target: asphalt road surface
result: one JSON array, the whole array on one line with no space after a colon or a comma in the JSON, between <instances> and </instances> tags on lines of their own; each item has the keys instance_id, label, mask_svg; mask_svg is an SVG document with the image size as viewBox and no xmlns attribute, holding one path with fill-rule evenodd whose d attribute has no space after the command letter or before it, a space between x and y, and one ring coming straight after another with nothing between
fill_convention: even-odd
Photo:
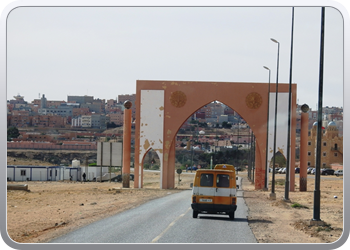
<instances>
[{"instance_id":1,"label":"asphalt road surface","mask_svg":"<svg viewBox=\"0 0 350 250\"><path fill-rule=\"evenodd\" d=\"M247 218L247 208L243 199L242 191L238 191L238 206L235 216L235 220L231 221L227 215L215 215L199 214L197 219L192 218L192 210L190 206L191 200L191 190L186 190L180 193L170 194L165 197L153 200L140 206L105 219L96 222L60 237L49 243L257 243L255 238L248 225Z\"/></svg>"}]
</instances>

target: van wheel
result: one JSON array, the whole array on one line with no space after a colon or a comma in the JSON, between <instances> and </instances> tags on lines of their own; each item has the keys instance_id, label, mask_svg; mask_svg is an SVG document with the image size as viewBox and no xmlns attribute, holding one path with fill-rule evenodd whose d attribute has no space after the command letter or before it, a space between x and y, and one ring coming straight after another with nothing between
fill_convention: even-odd
<instances>
[{"instance_id":1,"label":"van wheel","mask_svg":"<svg viewBox=\"0 0 350 250\"><path fill-rule=\"evenodd\" d=\"M197 218L198 216L198 211L193 210L193 218Z\"/></svg>"},{"instance_id":2,"label":"van wheel","mask_svg":"<svg viewBox=\"0 0 350 250\"><path fill-rule=\"evenodd\" d=\"M235 212L230 212L229 215L230 220L234 220L235 218Z\"/></svg>"}]
</instances>

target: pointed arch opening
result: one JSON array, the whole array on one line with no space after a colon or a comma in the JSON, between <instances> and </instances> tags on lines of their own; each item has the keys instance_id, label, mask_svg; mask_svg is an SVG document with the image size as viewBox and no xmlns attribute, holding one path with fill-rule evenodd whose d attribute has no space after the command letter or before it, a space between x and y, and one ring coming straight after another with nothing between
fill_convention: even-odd
<instances>
[{"instance_id":1,"label":"pointed arch opening","mask_svg":"<svg viewBox=\"0 0 350 250\"><path fill-rule=\"evenodd\" d=\"M273 167L273 161L275 156L275 172L278 173L286 173L282 170L285 169L287 164L286 158L283 153L279 150L270 158L269 165L270 171L273 171L271 170Z\"/></svg>"},{"instance_id":2,"label":"pointed arch opening","mask_svg":"<svg viewBox=\"0 0 350 250\"><path fill-rule=\"evenodd\" d=\"M175 169L181 168L185 172L194 172L196 169L203 168L209 169L220 163L232 164L240 171L245 171L247 165L250 164L250 158L256 152L251 153L252 147L251 139L252 135L252 131L249 125L240 114L224 103L217 100L214 100L199 107L191 114L189 114L178 129L176 135L173 139L175 142Z\"/></svg>"},{"instance_id":3,"label":"pointed arch opening","mask_svg":"<svg viewBox=\"0 0 350 250\"><path fill-rule=\"evenodd\" d=\"M162 165L161 158L158 152L151 147L145 152L145 153L142 158L141 166L142 166L143 171L146 171L150 173L148 173L149 179L148 177L148 182L143 182L144 187L151 188L160 188L161 186L161 179ZM143 175L143 178L145 178L145 175Z\"/></svg>"}]
</instances>

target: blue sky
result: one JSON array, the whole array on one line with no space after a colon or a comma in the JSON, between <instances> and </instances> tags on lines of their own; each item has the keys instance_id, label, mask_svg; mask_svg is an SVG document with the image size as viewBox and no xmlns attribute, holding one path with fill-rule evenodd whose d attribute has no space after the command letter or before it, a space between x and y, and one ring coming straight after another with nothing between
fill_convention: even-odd
<instances>
[{"instance_id":1,"label":"blue sky","mask_svg":"<svg viewBox=\"0 0 350 250\"><path fill-rule=\"evenodd\" d=\"M43 94L50 100L67 100L67 95L90 95L102 99L114 99L121 94L131 94L136 92L136 80L167 80L241 82L268 82L268 72L263 66L271 68L271 82L276 82L277 68L277 44L272 42L270 38L280 41L279 83L289 83L291 41L292 7L22 7L13 10L8 16L7 29L7 100L18 94L25 96L25 100L31 101ZM320 46L321 7L295 7L294 26L293 67L292 81L297 84L298 104L307 103L312 109L316 109L318 97ZM326 7L324 81L324 106L343 106L343 20L340 12L336 8Z\"/></svg>"}]
</instances>

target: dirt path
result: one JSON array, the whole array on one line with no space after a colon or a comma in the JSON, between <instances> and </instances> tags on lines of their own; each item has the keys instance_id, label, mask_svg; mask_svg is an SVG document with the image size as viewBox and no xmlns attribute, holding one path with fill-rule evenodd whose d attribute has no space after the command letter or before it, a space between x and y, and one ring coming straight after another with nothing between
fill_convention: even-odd
<instances>
[{"instance_id":1,"label":"dirt path","mask_svg":"<svg viewBox=\"0 0 350 250\"><path fill-rule=\"evenodd\" d=\"M284 182L285 175L277 175L275 188L276 200L270 200L271 189L268 191L260 191L254 190L254 185L245 177L243 183L245 201L249 209L249 214L248 221L253 232L259 243L331 243L336 241L341 237L343 229L343 181L342 177L338 178L332 177L321 178L321 220L326 224L323 226L310 226L310 222L313 218L314 179L309 179L308 182L307 192L299 192L298 184L295 192L289 192L289 202L284 201L285 192L284 185L278 185ZM300 181L296 178L296 185ZM295 208L291 205L297 204Z\"/></svg>"}]
</instances>

